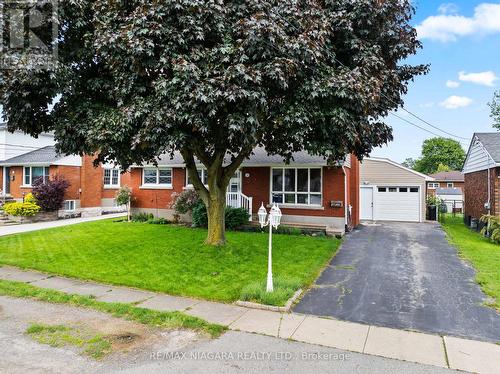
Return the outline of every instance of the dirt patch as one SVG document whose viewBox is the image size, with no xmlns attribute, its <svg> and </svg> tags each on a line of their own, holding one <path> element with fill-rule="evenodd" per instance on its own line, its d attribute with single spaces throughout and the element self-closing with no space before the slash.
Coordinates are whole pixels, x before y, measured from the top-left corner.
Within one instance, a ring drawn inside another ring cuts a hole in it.
<svg viewBox="0 0 500 374">
<path fill-rule="evenodd" d="M 0 320 L 0 343 L 5 339 L 13 344 L 1 344 L 7 348 L 3 355 L 14 357 L 22 355 L 29 355 L 28 362 L 22 362 L 22 367 L 7 361 L 0 364 L 0 371 L 8 368 L 10 372 L 18 370 L 26 371 L 29 367 L 38 369 L 42 366 L 52 372 L 72 372 L 71 367 L 85 365 L 90 372 L 94 368 L 102 369 L 111 367 L 116 368 L 125 367 L 132 363 L 149 362 L 152 353 L 162 350 L 176 351 L 186 349 L 199 342 L 208 339 L 191 330 L 165 330 L 113 317 L 109 315 L 91 310 L 64 305 L 47 303 L 25 299 L 19 299 L 0 296 L 0 308 L 2 312 Z M 86 331 L 90 337 L 99 336 L 111 344 L 111 348 L 104 356 L 97 358 L 90 357 L 84 353 L 82 346 L 67 344 L 53 345 L 41 343 L 25 332 L 34 324 L 45 326 L 65 326 L 76 331 Z"/>
</svg>

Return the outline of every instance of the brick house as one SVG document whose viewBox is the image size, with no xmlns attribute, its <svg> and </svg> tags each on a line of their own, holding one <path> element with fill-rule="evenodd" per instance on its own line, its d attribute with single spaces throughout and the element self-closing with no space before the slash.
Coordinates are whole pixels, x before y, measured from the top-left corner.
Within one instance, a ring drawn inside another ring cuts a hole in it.
<svg viewBox="0 0 500 374">
<path fill-rule="evenodd" d="M 120 211 L 124 208 L 116 205 L 114 197 L 121 184 L 129 184 L 128 174 L 121 174 L 119 170 L 111 165 L 93 166 L 93 156 L 61 156 L 57 154 L 54 146 L 45 146 L 8 159 L 0 162 L 2 186 L 3 196 L 20 201 L 28 193 L 32 191 L 32 183 L 39 178 L 47 179 L 59 176 L 71 183 L 65 194 L 65 202 L 60 212 L 61 216 L 72 214 L 97 215 L 106 212 Z"/>
<path fill-rule="evenodd" d="M 434 178 L 434 181 L 427 183 L 427 195 L 435 195 L 437 189 L 442 188 L 451 189 L 458 189 L 462 191 L 464 190 L 465 181 L 464 174 L 460 171 L 451 171 L 447 172 L 440 172 L 435 174 L 431 174 L 430 177 Z"/>
<path fill-rule="evenodd" d="M 346 226 L 356 226 L 359 222 L 359 161 L 353 156 L 348 156 L 345 161 L 335 166 L 328 166 L 324 158 L 309 155 L 304 152 L 294 153 L 294 161 L 286 166 L 280 156 L 270 156 L 262 149 L 258 148 L 250 158 L 244 162 L 229 184 L 226 205 L 246 208 L 255 220 L 258 209 L 262 203 L 269 207 L 272 202 L 279 204 L 283 214 L 282 223 L 289 224 L 309 225 L 325 228 L 328 233 L 344 234 Z M 182 158 L 178 153 L 172 158 L 165 156 L 160 158 L 157 165 L 134 166 L 130 171 L 130 184 L 134 194 L 133 211 L 152 213 L 156 216 L 170 218 L 174 215 L 170 206 L 173 200 L 172 193 L 179 193 L 188 188 L 192 188 Z M 207 178 L 205 169 L 200 164 L 198 171 L 203 181 Z"/>
<path fill-rule="evenodd" d="M 477 220 L 484 214 L 500 215 L 500 133 L 475 133 L 472 139 L 463 168 L 463 172 L 465 176 L 465 185 L 464 190 L 466 199 L 464 207 L 465 221 L 469 225 Z"/>
</svg>

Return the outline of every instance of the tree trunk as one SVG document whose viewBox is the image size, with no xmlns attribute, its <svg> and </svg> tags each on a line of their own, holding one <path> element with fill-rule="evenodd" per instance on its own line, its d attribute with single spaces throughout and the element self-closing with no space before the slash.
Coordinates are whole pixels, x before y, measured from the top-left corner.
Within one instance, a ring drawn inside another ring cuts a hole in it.
<svg viewBox="0 0 500 374">
<path fill-rule="evenodd" d="M 225 207 L 226 191 L 221 189 L 216 189 L 216 191 L 210 190 L 209 200 L 207 205 L 208 227 L 208 234 L 205 243 L 209 245 L 215 245 L 217 246 L 224 245 L 226 241 L 225 236 Z"/>
</svg>

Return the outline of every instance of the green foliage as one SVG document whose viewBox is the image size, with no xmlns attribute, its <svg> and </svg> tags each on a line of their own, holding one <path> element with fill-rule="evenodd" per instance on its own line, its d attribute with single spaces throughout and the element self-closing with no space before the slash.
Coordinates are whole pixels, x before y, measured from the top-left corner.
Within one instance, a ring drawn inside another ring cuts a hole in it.
<svg viewBox="0 0 500 374">
<path fill-rule="evenodd" d="M 206 208 L 204 203 L 201 200 L 193 207 L 192 212 L 192 225 L 195 227 L 207 227 L 208 225 L 208 216 Z"/>
<path fill-rule="evenodd" d="M 28 202 L 15 202 L 4 205 L 3 209 L 5 213 L 13 216 L 30 217 L 35 216 L 42 209 L 36 203 Z"/>
<path fill-rule="evenodd" d="M 401 164 L 405 167 L 406 167 L 410 169 L 414 169 L 416 161 L 412 158 L 406 158 L 404 162 Z"/>
<path fill-rule="evenodd" d="M 489 104 L 489 105 L 491 109 L 491 115 L 490 115 L 493 120 L 493 127 L 498 128 L 496 129 L 500 130 L 500 91 L 496 91 L 492 100 Z"/>
<path fill-rule="evenodd" d="M 225 207 L 225 223 L 226 229 L 233 230 L 249 222 L 249 215 L 247 211 L 243 208 L 239 208 Z M 208 217 L 206 208 L 203 202 L 200 200 L 194 207 L 192 211 L 192 222 L 194 227 L 208 227 Z"/>
<path fill-rule="evenodd" d="M 414 170 L 426 174 L 434 174 L 441 168 L 449 168 L 449 170 L 461 170 L 466 157 L 466 153 L 459 142 L 455 140 L 446 138 L 436 137 L 424 141 L 422 148 L 422 157 L 415 162 Z"/>
<path fill-rule="evenodd" d="M 300 280 L 280 277 L 275 277 L 273 284 L 273 292 L 269 294 L 266 290 L 267 281 L 254 282 L 244 287 L 241 292 L 240 300 L 253 302 L 267 305 L 284 306 L 286 303 L 302 286 Z"/>
<path fill-rule="evenodd" d="M 170 224 L 171 222 L 165 218 L 161 217 L 160 218 L 148 219 L 147 222 L 149 224 L 154 224 L 163 225 Z"/>
<path fill-rule="evenodd" d="M 59 291 L 41 288 L 20 282 L 0 280 L 0 295 L 21 298 L 27 298 L 57 304 L 67 304 L 78 307 L 82 307 L 92 309 L 100 312 L 107 313 L 117 318 L 121 318 L 157 328 L 176 329 L 189 329 L 206 333 L 213 337 L 217 337 L 223 333 L 227 328 L 219 325 L 209 323 L 199 318 L 187 315 L 180 312 L 163 312 L 140 308 L 130 304 L 99 302 L 92 297 L 73 294 L 69 294 Z M 45 326 L 34 326 L 32 331 L 36 332 L 45 330 Z M 51 330 L 59 330 L 56 327 Z"/>
<path fill-rule="evenodd" d="M 185 190 L 180 193 L 172 193 L 173 201 L 171 208 L 174 209 L 177 214 L 186 214 L 192 211 L 195 206 L 199 203 L 200 199 L 198 194 L 195 190 L 190 188 Z"/>
<path fill-rule="evenodd" d="M 249 215 L 247 211 L 243 208 L 236 208 L 226 207 L 225 212 L 225 224 L 228 229 L 232 230 L 237 228 L 249 222 Z"/>
<path fill-rule="evenodd" d="M 155 219 L 154 215 L 151 213 L 139 212 L 141 213 L 139 213 L 132 215 L 132 221 L 135 222 L 146 222 L 151 221 Z"/>
<path fill-rule="evenodd" d="M 484 215 L 480 218 L 480 222 L 485 224 L 481 232 L 482 234 L 489 237 L 493 242 L 500 243 L 500 217 L 491 215 Z"/>
<path fill-rule="evenodd" d="M 441 163 L 440 163 L 437 168 L 436 173 L 444 172 L 448 172 L 453 170 L 448 166 Z"/>
<path fill-rule="evenodd" d="M 115 198 L 118 205 L 128 205 L 132 200 L 133 195 L 132 193 L 132 189 L 128 186 L 122 186 L 117 193 Z"/>
<path fill-rule="evenodd" d="M 0 103 L 10 131 L 18 129 L 34 135 L 47 131 L 54 131 L 58 149 L 66 154 L 98 154 L 98 161 L 114 160 L 125 169 L 134 164 L 155 163 L 160 155 L 180 152 L 192 173 L 192 182 L 205 202 L 225 190 L 230 178 L 256 146 L 263 146 L 268 152 L 289 160 L 295 151 L 305 150 L 312 154 L 324 156 L 332 163 L 352 153 L 363 159 L 374 148 L 392 140 L 392 128 L 385 123 L 386 114 L 402 105 L 409 84 L 415 77 L 428 72 L 425 65 L 410 65 L 411 58 L 421 46 L 412 23 L 414 9 L 411 0 L 389 1 L 282 1 L 270 0 L 226 1 L 146 1 L 70 0 L 59 3 L 58 66 L 54 70 L 42 71 L 21 68 L 0 71 Z M 211 186 L 207 189 L 194 171 L 196 160 L 205 165 Z M 46 110 L 54 102 L 53 110 Z"/>
<path fill-rule="evenodd" d="M 426 198 L 426 205 L 429 206 L 440 206 L 443 202 L 444 201 L 435 195 L 428 195 Z"/>
</svg>

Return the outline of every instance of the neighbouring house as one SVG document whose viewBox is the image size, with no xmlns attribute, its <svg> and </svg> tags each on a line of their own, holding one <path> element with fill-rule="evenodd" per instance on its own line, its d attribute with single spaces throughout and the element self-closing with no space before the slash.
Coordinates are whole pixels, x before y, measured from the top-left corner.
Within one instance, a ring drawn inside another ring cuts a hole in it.
<svg viewBox="0 0 500 374">
<path fill-rule="evenodd" d="M 449 213 L 453 212 L 460 213 L 463 211 L 463 203 L 465 199 L 464 192 L 464 174 L 460 171 L 451 171 L 447 172 L 440 172 L 435 174 L 431 174 L 430 177 L 434 178 L 434 181 L 427 183 L 427 196 L 436 196 L 442 200 L 446 206 Z"/>
<path fill-rule="evenodd" d="M 454 188 L 463 191 L 465 182 L 464 179 L 464 174 L 460 171 L 451 171 L 447 172 L 441 172 L 434 174 L 432 174 L 429 176 L 435 180 L 427 183 L 427 191 L 428 195 L 435 195 L 437 189 L 442 188 L 447 188 L 445 189 Z"/>
<path fill-rule="evenodd" d="M 464 190 L 465 194 L 464 215 L 465 220 L 468 225 L 477 226 L 479 220 L 483 215 L 488 214 L 500 216 L 500 133 L 474 133 L 463 168 L 463 172 L 465 176 L 465 185 Z"/>
<path fill-rule="evenodd" d="M 50 146 L 55 144 L 54 136 L 52 134 L 44 133 L 40 134 L 38 138 L 34 138 L 26 135 L 20 131 L 9 132 L 5 124 L 0 123 L 0 162 L 4 162 L 6 160 L 32 151 L 46 146 Z M 8 167 L 0 167 L 0 195 L 5 196 L 10 194 L 8 180 L 8 178 L 3 177 L 9 174 Z"/>
<path fill-rule="evenodd" d="M 345 161 L 334 166 L 329 166 L 323 157 L 312 156 L 304 152 L 294 153 L 293 160 L 289 165 L 285 165 L 281 157 L 268 155 L 264 149 L 256 148 L 252 156 L 245 161 L 231 180 L 228 188 L 226 205 L 233 207 L 241 207 L 247 209 L 253 220 L 257 220 L 257 212 L 262 203 L 268 207 L 273 203 L 279 204 L 283 214 L 282 224 L 322 227 L 330 234 L 343 234 L 347 227 L 355 227 L 359 222 L 359 162 L 355 156 L 348 156 Z M 192 187 L 188 177 L 183 159 L 178 153 L 171 158 L 166 156 L 160 158 L 157 165 L 133 166 L 130 171 L 130 184 L 134 194 L 133 211 L 150 213 L 160 217 L 172 218 L 174 212 L 170 207 L 173 199 L 172 194 L 181 192 L 185 189 Z M 207 177 L 206 171 L 200 163 L 198 171 L 201 179 L 206 181 Z"/>
<path fill-rule="evenodd" d="M 386 158 L 366 158 L 360 165 L 360 214 L 361 220 L 372 221 L 388 221 L 423 222 L 426 218 L 426 187 L 428 182 L 433 182 L 434 178 L 415 171 Z"/>
<path fill-rule="evenodd" d="M 27 193 L 31 192 L 33 182 L 40 177 L 46 180 L 58 176 L 67 180 L 71 184 L 66 192 L 64 204 L 59 212 L 61 216 L 80 214 L 84 216 L 97 215 L 108 212 L 123 211 L 125 207 L 117 206 L 115 199 L 116 192 L 122 184 L 128 184 L 128 174 L 121 174 L 120 170 L 111 165 L 104 165 L 94 168 L 92 156 L 61 156 L 57 154 L 54 146 L 46 146 L 8 159 L 0 162 L 0 167 L 2 171 L 3 194 L 4 198 L 21 201 Z"/>
</svg>

